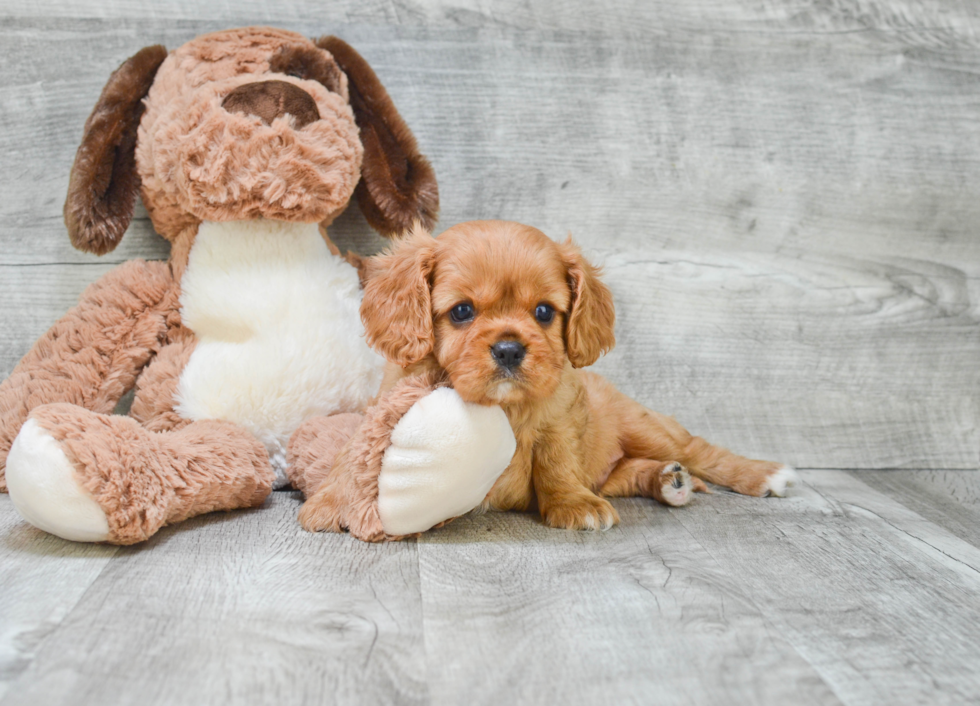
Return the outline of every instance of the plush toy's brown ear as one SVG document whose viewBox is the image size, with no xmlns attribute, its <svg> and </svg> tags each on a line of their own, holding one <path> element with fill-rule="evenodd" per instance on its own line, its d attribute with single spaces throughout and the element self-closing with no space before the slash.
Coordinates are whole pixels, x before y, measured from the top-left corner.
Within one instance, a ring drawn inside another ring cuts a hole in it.
<svg viewBox="0 0 980 706">
<path fill-rule="evenodd" d="M 433 168 L 419 152 L 415 138 L 396 109 L 387 92 L 367 62 L 350 46 L 336 37 L 328 36 L 316 41 L 317 46 L 328 51 L 348 77 L 350 100 L 364 148 L 362 177 L 356 191 L 358 202 L 369 223 L 382 234 L 390 236 L 408 231 L 417 220 L 427 229 L 432 228 L 437 218 L 439 205 L 438 188 Z"/>
<path fill-rule="evenodd" d="M 571 307 L 566 324 L 565 337 L 567 355 L 574 368 L 581 368 L 591 365 L 604 353 L 612 349 L 615 344 L 614 324 L 616 319 L 612 293 L 599 278 L 599 272 L 582 254 L 578 247 L 569 238 L 561 247 L 572 295 Z"/>
<path fill-rule="evenodd" d="M 110 77 L 85 125 L 83 137 L 71 171 L 68 193 L 64 208 L 64 218 L 73 245 L 78 249 L 101 255 L 114 249 L 131 222 L 140 181 L 135 167 L 135 148 L 137 131 L 144 108 L 142 103 L 167 52 L 163 46 L 155 45 L 143 49 L 123 63 Z"/>
</svg>

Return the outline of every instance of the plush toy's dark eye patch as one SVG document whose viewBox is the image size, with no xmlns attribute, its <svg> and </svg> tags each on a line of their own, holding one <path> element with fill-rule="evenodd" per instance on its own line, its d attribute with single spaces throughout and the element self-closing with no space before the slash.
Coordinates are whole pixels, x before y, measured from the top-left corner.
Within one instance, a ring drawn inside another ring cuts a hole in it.
<svg viewBox="0 0 980 706">
<path fill-rule="evenodd" d="M 273 56 L 270 62 L 270 71 L 287 75 L 304 80 L 316 80 L 332 92 L 342 94 L 342 74 L 340 68 L 322 51 L 314 47 L 298 46 L 285 46 Z"/>
</svg>

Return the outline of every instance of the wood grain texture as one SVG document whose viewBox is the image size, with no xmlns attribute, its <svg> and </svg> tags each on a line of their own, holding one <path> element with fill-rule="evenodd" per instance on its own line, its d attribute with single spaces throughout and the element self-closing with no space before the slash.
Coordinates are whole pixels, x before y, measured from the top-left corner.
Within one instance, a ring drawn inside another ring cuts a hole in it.
<svg viewBox="0 0 980 706">
<path fill-rule="evenodd" d="M 677 520 L 674 512 L 649 501 L 617 501 L 623 525 L 604 534 L 552 530 L 530 516 L 490 514 L 460 521 L 440 532 L 423 536 L 418 545 L 430 687 L 434 703 L 592 704 L 597 703 L 675 704 L 841 704 L 807 662 L 769 626 L 767 617 Z"/>
<path fill-rule="evenodd" d="M 52 703 L 71 704 L 209 704 L 330 703 L 341 704 L 428 703 L 416 550 L 413 542 L 368 546 L 342 535 L 314 535 L 301 530 L 295 517 L 300 504 L 295 493 L 275 493 L 261 510 L 212 514 L 164 530 L 142 546 L 119 549 L 114 559 L 38 649 L 27 669 L 11 684 L 3 705 Z M 17 584 L 24 590 L 38 585 L 33 579 Z"/>
<path fill-rule="evenodd" d="M 623 523 L 606 533 L 577 533 L 546 529 L 534 516 L 509 513 L 464 518 L 415 542 L 371 546 L 342 535 L 307 535 L 294 522 L 299 501 L 292 493 L 276 493 L 262 509 L 206 516 L 181 524 L 137 548 L 80 547 L 45 536 L 17 520 L 8 497 L 0 498 L 4 582 L 1 619 L 6 687 L 3 704 L 186 703 L 191 693 L 195 703 L 486 703 L 789 704 L 970 704 L 980 698 L 978 615 L 980 603 L 980 548 L 843 471 L 808 471 L 804 486 L 785 499 L 755 499 L 721 492 L 699 497 L 687 508 L 667 509 L 645 499 L 616 500 Z"/>
<path fill-rule="evenodd" d="M 772 625 L 818 672 L 844 704 L 968 704 L 980 699 L 980 678 L 975 669 L 980 652 L 977 628 L 980 623 L 980 550 L 844 472 L 812 471 L 804 473 L 805 486 L 784 502 L 765 502 L 728 494 L 710 498 L 711 510 L 676 514 L 678 519 L 766 614 Z"/>
<path fill-rule="evenodd" d="M 888 496 L 935 524 L 963 540 L 980 548 L 980 473 L 973 471 L 893 471 L 860 471 L 858 476 L 865 484 Z"/>
<path fill-rule="evenodd" d="M 69 543 L 47 534 L 27 524 L 14 510 L 8 496 L 4 495 L 0 497 L 0 637 L 0 702 L 10 685 L 20 677 L 50 636 L 62 623 L 105 569 L 117 551 L 115 547 Z"/>
<path fill-rule="evenodd" d="M 97 258 L 72 252 L 61 224 L 60 207 L 80 128 L 111 69 L 139 48 L 155 41 L 173 47 L 201 32 L 249 22 L 272 22 L 311 35 L 336 32 L 355 46 L 376 68 L 439 175 L 443 209 L 440 229 L 470 218 L 501 217 L 532 223 L 558 238 L 570 230 L 605 270 L 617 298 L 619 347 L 597 366 L 625 391 L 710 439 L 747 455 L 776 458 L 804 467 L 977 469 L 980 460 L 980 239 L 980 203 L 972 192 L 980 174 L 980 145 L 974 125 L 980 110 L 980 20 L 973 4 L 857 0 L 690 3 L 659 1 L 601 7 L 593 3 L 374 2 L 298 3 L 282 8 L 251 2 L 202 6 L 177 1 L 129 2 L 5 3 L 1 16 L 0 191 L 0 374 L 6 375 L 31 344 L 100 272 Z M 136 257 L 165 258 L 166 246 L 140 214 L 111 262 Z M 340 245 L 371 253 L 382 245 L 357 212 L 347 211 L 331 232 Z M 45 303 L 15 310 L 25 280 L 34 278 L 29 290 Z"/>
</svg>

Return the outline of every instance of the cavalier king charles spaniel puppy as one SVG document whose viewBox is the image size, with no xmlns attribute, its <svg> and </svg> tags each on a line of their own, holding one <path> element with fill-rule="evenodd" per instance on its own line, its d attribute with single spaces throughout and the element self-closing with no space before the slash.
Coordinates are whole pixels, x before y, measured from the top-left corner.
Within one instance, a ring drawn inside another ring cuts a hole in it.
<svg viewBox="0 0 980 706">
<path fill-rule="evenodd" d="M 753 496 L 782 495 L 795 478 L 795 471 L 779 463 L 746 459 L 692 435 L 671 417 L 649 410 L 621 393 L 602 377 L 583 369 L 614 346 L 614 305 L 611 293 L 571 239 L 559 245 L 534 227 L 503 221 L 477 221 L 455 225 L 435 239 L 419 228 L 401 239 L 390 251 L 369 259 L 364 266 L 365 292 L 361 310 L 368 342 L 388 359 L 382 394 L 404 377 L 435 369 L 444 372 L 464 401 L 503 407 L 517 439 L 517 451 L 484 502 L 484 507 L 500 510 L 531 510 L 536 506 L 546 524 L 556 528 L 607 529 L 619 521 L 607 497 L 646 496 L 673 507 L 687 504 L 695 491 L 707 489 L 701 479 Z"/>
</svg>

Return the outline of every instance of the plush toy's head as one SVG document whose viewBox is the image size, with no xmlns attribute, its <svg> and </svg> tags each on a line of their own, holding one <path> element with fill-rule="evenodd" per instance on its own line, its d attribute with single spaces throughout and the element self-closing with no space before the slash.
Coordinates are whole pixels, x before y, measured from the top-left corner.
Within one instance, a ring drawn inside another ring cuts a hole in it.
<svg viewBox="0 0 980 706">
<path fill-rule="evenodd" d="M 295 33 L 267 28 L 244 28 L 202 36 L 168 54 L 162 46 L 147 47 L 128 60 L 111 76 L 88 122 L 71 174 L 64 215 L 73 244 L 80 249 L 101 254 L 114 249 L 131 221 L 138 190 L 158 232 L 169 240 L 202 222 L 259 218 L 328 224 L 345 208 L 354 192 L 370 224 L 386 236 L 402 232 L 418 221 L 430 227 L 439 211 L 435 175 L 372 69 L 351 47 L 333 36 L 313 42 Z"/>
</svg>

